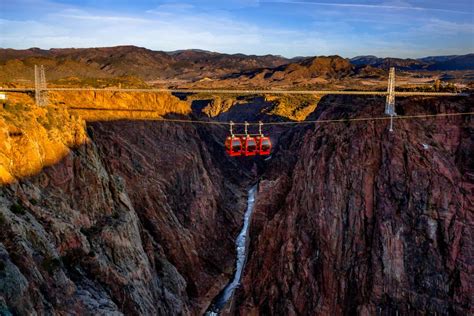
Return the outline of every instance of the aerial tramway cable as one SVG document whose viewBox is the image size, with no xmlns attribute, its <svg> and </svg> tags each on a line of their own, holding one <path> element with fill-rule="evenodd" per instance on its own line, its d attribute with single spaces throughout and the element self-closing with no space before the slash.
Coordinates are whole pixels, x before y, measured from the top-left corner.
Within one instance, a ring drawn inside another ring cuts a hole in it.
<svg viewBox="0 0 474 316">
<path fill-rule="evenodd" d="M 326 123 L 349 122 L 371 121 L 386 120 L 391 120 L 391 116 L 383 116 L 379 117 L 346 118 L 338 119 L 325 119 L 301 121 L 293 121 L 271 122 L 244 122 L 220 121 L 212 121 L 185 119 L 156 118 L 150 119 L 151 120 L 178 123 L 210 124 L 217 125 L 230 125 L 234 126 L 239 125 L 245 126 L 246 124 L 255 126 L 266 125 L 288 125 L 307 124 Z M 426 114 L 414 115 L 393 116 L 393 120 L 413 119 L 434 118 L 457 116 L 467 116 L 474 115 L 474 112 L 456 112 L 454 113 Z M 81 110 L 86 110 L 85 108 L 81 108 Z"/>
<path fill-rule="evenodd" d="M 262 131 L 264 123 L 260 121 L 256 123 L 250 123 L 246 121 L 242 123 L 211 121 L 172 119 L 165 119 L 163 121 L 175 122 L 198 123 L 225 125 L 229 125 L 230 133 L 225 142 L 225 149 L 228 155 L 232 157 L 239 156 L 256 156 L 254 155 L 266 156 L 270 155 L 272 145 L 269 137 L 265 137 Z M 393 115 L 381 117 L 348 118 L 342 119 L 328 119 L 293 122 L 270 122 L 264 124 L 266 125 L 312 124 L 323 123 L 354 122 L 385 120 L 390 120 L 390 132 L 393 132 L 393 119 L 418 119 L 470 115 L 474 115 L 474 112 L 460 112 L 456 113 L 425 114 L 417 115 L 413 115 L 397 116 Z M 241 125 L 244 124 L 244 134 L 240 135 L 234 134 L 233 129 L 234 125 Z M 248 133 L 248 129 L 249 125 L 258 125 L 258 134 L 254 135 Z"/>
<path fill-rule="evenodd" d="M 154 118 L 150 120 L 175 123 L 210 124 L 214 125 L 229 126 L 230 133 L 224 142 L 225 150 L 230 157 L 241 156 L 256 156 L 254 155 L 266 156 L 270 155 L 272 146 L 271 140 L 262 133 L 262 129 L 263 125 L 291 125 L 310 124 L 333 123 L 361 122 L 390 120 L 390 131 L 393 132 L 393 120 L 441 118 L 442 117 L 465 116 L 474 115 L 474 112 L 456 112 L 452 113 L 426 114 L 395 116 L 395 115 L 376 117 L 362 117 L 335 119 L 323 119 L 303 121 L 264 122 L 250 122 L 236 123 L 232 121 L 225 122 L 219 121 L 212 121 L 185 119 L 159 118 Z M 245 134 L 234 134 L 233 128 L 237 125 L 244 125 Z M 249 125 L 258 126 L 258 134 L 249 134 L 248 129 Z M 84 108 L 76 108 L 79 110 L 87 110 Z M 153 110 L 145 110 L 147 111 L 154 112 Z"/>
</svg>

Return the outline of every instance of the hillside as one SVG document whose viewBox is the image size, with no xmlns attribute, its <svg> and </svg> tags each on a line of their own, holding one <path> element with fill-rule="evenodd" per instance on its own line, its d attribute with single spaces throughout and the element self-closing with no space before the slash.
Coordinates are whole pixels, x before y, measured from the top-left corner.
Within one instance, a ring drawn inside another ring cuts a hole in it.
<svg viewBox="0 0 474 316">
<path fill-rule="evenodd" d="M 148 81 L 171 79 L 186 80 L 195 80 L 207 77 L 217 78 L 225 74 L 261 67 L 274 67 L 285 63 L 289 60 L 282 57 L 269 55 L 260 56 L 237 54 L 233 55 L 191 50 L 170 53 L 132 46 L 119 46 L 115 47 L 70 49 L 57 49 L 43 50 L 34 48 L 26 50 L 0 49 L 0 81 L 10 81 L 16 79 L 33 80 L 32 68 L 34 64 L 44 64 L 48 70 L 48 79 L 53 80 L 70 77 L 89 78 L 110 78 L 124 76 L 133 76 Z"/>
<path fill-rule="evenodd" d="M 225 54 L 200 50 L 183 50 L 170 52 L 156 51 L 134 46 L 118 46 L 116 47 L 52 49 L 46 50 L 36 48 L 24 50 L 0 49 L 0 82 L 31 86 L 34 78 L 33 70 L 34 64 L 41 64 L 46 67 L 48 83 L 58 85 L 99 87 L 119 86 L 128 87 L 147 87 L 151 85 L 170 87 L 228 87 L 232 86 L 263 87 L 271 86 L 290 87 L 295 85 L 324 87 L 333 83 L 339 88 L 345 88 L 343 80 L 347 79 L 353 82 L 345 84 L 349 86 L 365 85 L 364 78 L 374 80 L 385 78 L 387 69 L 393 66 L 400 70 L 413 72 L 422 71 L 474 70 L 474 55 L 430 57 L 419 59 L 381 58 L 374 56 L 361 56 L 350 59 L 334 56 L 299 57 L 290 59 L 279 56 L 269 55 L 260 56 L 239 54 Z M 462 79 L 463 73 L 456 76 Z"/>
<path fill-rule="evenodd" d="M 218 82 L 203 82 L 198 84 L 203 87 L 234 86 L 251 87 L 276 87 L 293 89 L 297 87 L 309 87 L 316 86 L 320 88 L 337 88 L 342 89 L 347 85 L 351 85 L 353 81 L 362 78 L 382 79 L 387 76 L 386 71 L 369 66 L 355 66 L 347 59 L 337 56 L 318 56 L 303 59 L 273 68 L 264 68 L 236 73 L 227 76 Z"/>
<path fill-rule="evenodd" d="M 474 70 L 474 54 L 469 54 L 465 55 L 437 56 L 432 56 L 423 58 L 415 59 L 387 58 L 380 58 L 372 55 L 366 56 L 358 56 L 350 59 L 353 64 L 361 66 L 366 65 L 384 69 L 388 69 L 391 67 L 395 67 L 400 70 L 409 70 L 413 71 L 420 70 L 441 71 L 452 70 Z"/>
</svg>

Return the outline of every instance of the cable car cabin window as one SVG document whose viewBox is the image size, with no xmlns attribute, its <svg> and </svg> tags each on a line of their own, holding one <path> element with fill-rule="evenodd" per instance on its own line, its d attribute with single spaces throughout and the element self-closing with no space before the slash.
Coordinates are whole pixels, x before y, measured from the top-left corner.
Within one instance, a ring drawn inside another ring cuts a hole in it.
<svg viewBox="0 0 474 316">
<path fill-rule="evenodd" d="M 271 145 L 269 140 L 267 139 L 263 139 L 261 142 L 261 149 L 262 151 L 266 151 L 270 149 Z"/>
<path fill-rule="evenodd" d="M 246 156 L 255 156 L 257 153 L 257 143 L 254 138 L 250 137 L 244 139 L 244 143 L 243 154 Z"/>
<path fill-rule="evenodd" d="M 232 143 L 232 151 L 236 152 L 241 150 L 241 141 L 239 140 L 233 140 Z"/>
<path fill-rule="evenodd" d="M 256 149 L 256 145 L 255 141 L 249 141 L 247 145 L 247 151 L 255 151 Z"/>
</svg>

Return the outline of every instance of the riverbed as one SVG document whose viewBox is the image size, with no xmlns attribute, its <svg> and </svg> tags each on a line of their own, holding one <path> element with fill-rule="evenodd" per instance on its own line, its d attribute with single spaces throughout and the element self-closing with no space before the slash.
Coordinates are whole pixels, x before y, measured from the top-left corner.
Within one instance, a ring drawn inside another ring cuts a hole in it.
<svg viewBox="0 0 474 316">
<path fill-rule="evenodd" d="M 232 298 L 235 291 L 240 284 L 241 277 L 244 269 L 247 258 L 248 250 L 249 228 L 251 217 L 254 209 L 255 201 L 255 197 L 257 189 L 257 184 L 248 190 L 247 208 L 244 216 L 242 228 L 236 239 L 236 266 L 233 278 L 230 281 L 226 286 L 213 301 L 205 316 L 214 316 L 219 315 L 220 311 L 227 305 Z"/>
</svg>

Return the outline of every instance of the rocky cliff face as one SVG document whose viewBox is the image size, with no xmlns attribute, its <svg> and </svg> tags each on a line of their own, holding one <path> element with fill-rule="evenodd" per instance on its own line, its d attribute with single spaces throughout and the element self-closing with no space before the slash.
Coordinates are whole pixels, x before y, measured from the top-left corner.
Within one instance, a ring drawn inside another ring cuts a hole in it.
<svg viewBox="0 0 474 316">
<path fill-rule="evenodd" d="M 260 182 L 257 203 L 251 228 L 251 248 L 241 290 L 235 302 L 234 313 L 242 315 L 321 315 L 360 314 L 365 315 L 450 314 L 465 315 L 473 313 L 473 195 L 474 185 L 473 134 L 474 124 L 471 117 L 452 117 L 442 119 L 396 120 L 394 133 L 387 132 L 388 121 L 344 123 L 310 126 L 290 131 L 280 139 L 280 149 Z M 313 116 L 325 119 L 357 116 L 361 117 L 380 116 L 382 99 L 372 101 L 360 98 L 327 98 L 321 101 Z M 473 99 L 414 99 L 398 100 L 397 110 L 399 114 L 471 111 Z"/>
<path fill-rule="evenodd" d="M 78 115 L 73 115 L 65 109 L 52 107 L 42 108 L 37 107 L 31 103 L 24 103 L 0 105 L 0 185 L 11 183 L 15 179 L 38 174 L 44 166 L 49 166 L 57 163 L 69 152 L 71 148 L 86 143 L 88 139 L 85 130 L 85 123 Z"/>
<path fill-rule="evenodd" d="M 221 154 L 222 148 L 216 137 L 224 131 L 194 126 L 138 121 L 91 122 L 88 127 L 89 141 L 68 152 L 60 162 L 44 169 L 40 174 L 0 188 L 0 313 L 27 314 L 113 314 L 200 315 L 231 276 L 234 256 L 233 240 L 238 232 L 245 206 L 247 173 Z"/>
<path fill-rule="evenodd" d="M 86 136 L 83 121 L 57 109 L 34 109 L 30 116 L 16 115 L 13 108 L 1 113 L 0 133 L 0 167 L 18 163 L 19 168 L 4 168 L 11 176 L 0 189 L 0 314 L 108 314 L 200 315 L 231 277 L 235 255 L 233 241 L 239 230 L 246 200 L 246 191 L 258 168 L 261 178 L 251 229 L 250 251 L 241 286 L 232 304 L 234 314 L 259 315 L 421 314 L 473 314 L 473 198 L 474 186 L 473 123 L 470 117 L 416 120 L 395 120 L 395 133 L 388 133 L 388 121 L 316 124 L 290 128 L 278 126 L 270 130 L 276 149 L 270 161 L 227 159 L 223 153 L 222 143 L 227 131 L 215 126 L 143 121 L 140 113 L 126 121 L 119 110 L 145 105 L 157 115 L 187 115 L 198 108 L 218 120 L 250 120 L 322 119 L 381 116 L 384 99 L 327 96 L 320 99 L 288 99 L 208 100 L 202 109 L 172 97 L 140 96 L 130 99 L 120 94 L 105 96 L 86 93 L 69 96 L 49 95 L 55 107 L 64 103 L 116 110 L 109 116 L 90 116 Z M 472 111 L 473 98 L 427 99 L 401 99 L 397 100 L 397 113 L 408 114 Z M 58 160 L 42 165 L 45 154 L 43 147 L 50 150 Z M 27 173 L 14 173 L 29 164 L 36 166 Z"/>
</svg>

